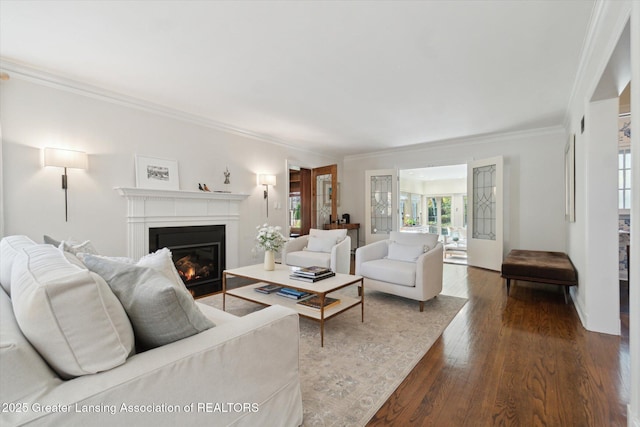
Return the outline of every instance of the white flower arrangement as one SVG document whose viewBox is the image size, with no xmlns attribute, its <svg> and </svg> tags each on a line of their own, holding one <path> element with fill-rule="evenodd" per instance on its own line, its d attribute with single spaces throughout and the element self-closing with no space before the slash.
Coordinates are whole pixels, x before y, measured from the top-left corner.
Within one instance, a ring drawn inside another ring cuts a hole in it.
<svg viewBox="0 0 640 427">
<path fill-rule="evenodd" d="M 270 226 L 266 223 L 261 226 L 257 226 L 258 233 L 256 239 L 257 243 L 257 247 L 266 251 L 279 252 L 283 247 L 286 242 L 285 238 L 280 231 L 282 227 L 276 226 Z"/>
</svg>

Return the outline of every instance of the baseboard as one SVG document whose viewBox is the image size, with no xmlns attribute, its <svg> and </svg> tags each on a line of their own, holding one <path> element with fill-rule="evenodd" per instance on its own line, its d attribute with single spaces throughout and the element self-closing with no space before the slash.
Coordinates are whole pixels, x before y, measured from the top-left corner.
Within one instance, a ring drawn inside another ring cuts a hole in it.
<svg viewBox="0 0 640 427">
<path fill-rule="evenodd" d="M 573 302 L 573 304 L 579 317 L 583 327 L 587 330 L 587 316 L 584 312 L 584 310 L 577 296 L 577 291 L 576 287 L 572 286 L 569 291 L 570 291 L 571 298 Z"/>
</svg>

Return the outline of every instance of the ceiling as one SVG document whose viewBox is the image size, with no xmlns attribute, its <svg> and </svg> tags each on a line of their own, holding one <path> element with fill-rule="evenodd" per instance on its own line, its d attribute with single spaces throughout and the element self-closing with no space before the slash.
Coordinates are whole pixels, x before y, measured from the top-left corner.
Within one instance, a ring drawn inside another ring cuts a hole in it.
<svg viewBox="0 0 640 427">
<path fill-rule="evenodd" d="M 24 66 L 141 100 L 223 127 L 304 149 L 340 155 L 347 155 L 458 138 L 563 125 L 595 1 L 268 1 L 0 1 L 0 67 Z"/>
</svg>

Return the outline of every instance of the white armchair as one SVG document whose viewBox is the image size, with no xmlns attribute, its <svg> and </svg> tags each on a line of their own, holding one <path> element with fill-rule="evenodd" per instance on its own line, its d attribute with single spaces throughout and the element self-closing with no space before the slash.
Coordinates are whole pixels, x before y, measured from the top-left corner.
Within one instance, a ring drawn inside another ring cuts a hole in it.
<svg viewBox="0 0 640 427">
<path fill-rule="evenodd" d="M 379 241 L 356 249 L 355 264 L 355 274 L 364 276 L 364 286 L 366 290 L 375 290 L 419 301 L 421 313 L 424 309 L 424 302 L 435 297 L 442 291 L 443 273 L 443 245 L 437 241 L 439 235 L 424 233 L 413 233 L 391 232 L 390 239 Z"/>
<path fill-rule="evenodd" d="M 347 235 L 347 229 L 327 230 L 310 229 L 309 235 L 301 236 L 287 242 L 283 248 L 281 258 L 283 264 L 292 266 L 305 267 L 316 266 L 327 267 L 337 273 L 349 274 L 350 270 L 351 238 Z"/>
</svg>

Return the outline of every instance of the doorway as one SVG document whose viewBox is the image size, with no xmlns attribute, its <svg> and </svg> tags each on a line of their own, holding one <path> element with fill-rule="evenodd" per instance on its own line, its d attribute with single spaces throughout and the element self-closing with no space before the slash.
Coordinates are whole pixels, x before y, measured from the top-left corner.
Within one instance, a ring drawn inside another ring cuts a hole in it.
<svg viewBox="0 0 640 427">
<path fill-rule="evenodd" d="M 631 124 L 630 93 L 631 83 L 629 83 L 619 97 L 618 140 L 618 236 L 620 303 L 621 320 L 628 322 L 629 310 L 629 266 L 631 215 Z"/>
<path fill-rule="evenodd" d="M 463 164 L 399 170 L 399 202 L 398 229 L 405 232 L 427 232 L 439 235 L 439 240 L 444 244 L 444 262 L 466 265 L 468 257 L 467 250 L 467 165 Z"/>
<path fill-rule="evenodd" d="M 296 237 L 308 234 L 311 227 L 311 206 L 312 202 L 311 181 L 311 169 L 296 167 L 289 168 L 289 204 L 288 202 L 289 214 L 288 222 L 289 228 L 289 237 Z"/>
</svg>

